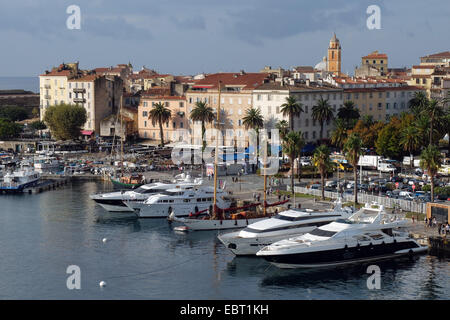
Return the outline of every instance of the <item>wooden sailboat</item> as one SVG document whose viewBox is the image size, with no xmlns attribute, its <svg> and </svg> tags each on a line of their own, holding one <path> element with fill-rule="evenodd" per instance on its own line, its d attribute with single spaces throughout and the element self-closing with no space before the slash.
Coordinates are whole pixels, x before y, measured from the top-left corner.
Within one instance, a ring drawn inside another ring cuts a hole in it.
<svg viewBox="0 0 450 320">
<path fill-rule="evenodd" d="M 207 230 L 223 230 L 228 229 L 243 228 L 250 224 L 269 218 L 271 215 L 266 212 L 266 208 L 283 204 L 290 200 L 284 201 L 269 205 L 266 201 L 266 169 L 264 166 L 264 197 L 263 210 L 262 214 L 255 210 L 249 210 L 253 208 L 255 209 L 262 204 L 260 203 L 253 203 L 239 207 L 221 209 L 216 205 L 217 201 L 217 176 L 218 154 L 218 143 L 219 139 L 216 136 L 216 143 L 214 169 L 214 190 L 213 211 L 212 215 L 201 217 L 194 215 L 188 218 L 177 218 L 176 213 L 172 212 L 169 218 L 170 220 L 182 223 L 190 230 L 194 231 Z M 217 130 L 220 130 L 220 112 L 221 90 L 221 83 L 219 80 L 219 91 L 217 117 Z"/>
<path fill-rule="evenodd" d="M 120 98 L 119 116 L 120 114 L 121 137 L 120 135 L 121 145 L 121 149 L 120 153 L 121 157 L 120 162 L 120 177 L 111 177 L 110 179 L 113 184 L 115 188 L 124 189 L 132 189 L 137 188 L 145 184 L 145 177 L 140 174 L 133 174 L 124 176 L 123 171 L 123 144 L 125 132 L 124 131 L 123 125 L 122 102 L 122 95 Z"/>
</svg>

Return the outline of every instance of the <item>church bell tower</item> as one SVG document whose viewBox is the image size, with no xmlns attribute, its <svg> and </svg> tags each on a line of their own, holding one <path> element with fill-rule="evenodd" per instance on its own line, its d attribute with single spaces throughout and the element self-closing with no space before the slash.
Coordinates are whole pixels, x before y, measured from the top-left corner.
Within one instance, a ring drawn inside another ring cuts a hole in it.
<svg viewBox="0 0 450 320">
<path fill-rule="evenodd" d="M 330 41 L 328 51 L 328 57 L 327 61 L 328 61 L 327 71 L 332 72 L 338 75 L 341 73 L 341 46 L 339 41 L 340 40 L 336 38 L 336 34 L 334 34 Z"/>
</svg>

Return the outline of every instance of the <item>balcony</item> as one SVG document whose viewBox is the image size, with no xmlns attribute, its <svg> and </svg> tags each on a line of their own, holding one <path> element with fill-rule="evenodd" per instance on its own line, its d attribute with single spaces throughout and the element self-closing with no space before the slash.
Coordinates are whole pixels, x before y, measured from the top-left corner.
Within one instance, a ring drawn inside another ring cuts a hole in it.
<svg viewBox="0 0 450 320">
<path fill-rule="evenodd" d="M 51 85 L 49 84 L 44 84 L 44 88 L 49 89 L 51 88 Z"/>
<path fill-rule="evenodd" d="M 87 91 L 83 88 L 73 88 L 73 92 L 76 93 L 84 93 Z"/>
<path fill-rule="evenodd" d="M 74 103 L 85 103 L 86 101 L 86 99 L 82 98 L 75 98 L 73 99 Z"/>
<path fill-rule="evenodd" d="M 44 99 L 46 99 L 50 100 L 51 98 L 51 96 L 49 95 L 44 95 Z"/>
</svg>

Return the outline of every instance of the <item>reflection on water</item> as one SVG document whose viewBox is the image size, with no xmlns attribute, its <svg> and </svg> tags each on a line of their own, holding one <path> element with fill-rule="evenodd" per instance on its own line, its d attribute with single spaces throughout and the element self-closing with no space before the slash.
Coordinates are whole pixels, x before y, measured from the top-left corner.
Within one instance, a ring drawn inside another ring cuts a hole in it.
<svg viewBox="0 0 450 320">
<path fill-rule="evenodd" d="M 56 190 L 34 195 L 5 195 L 0 197 L 2 208 L 0 218 L 0 298 L 7 299 L 204 299 L 425 299 L 446 299 L 449 290 L 450 269 L 448 261 L 425 255 L 414 261 L 404 260 L 380 263 L 382 283 L 382 290 L 368 290 L 366 266 L 357 266 L 349 268 L 314 270 L 285 270 L 279 269 L 256 257 L 234 257 L 217 239 L 218 231 L 192 232 L 174 232 L 173 225 L 164 219 L 137 219 L 133 213 L 107 213 L 89 198 L 89 194 L 112 189 L 110 184 L 89 182 L 71 184 Z M 66 267 L 72 264 L 80 266 L 82 273 L 82 291 L 66 290 Z M 107 280 L 108 286 L 100 290 L 97 283 Z M 103 238 L 109 239 L 105 244 Z"/>
</svg>

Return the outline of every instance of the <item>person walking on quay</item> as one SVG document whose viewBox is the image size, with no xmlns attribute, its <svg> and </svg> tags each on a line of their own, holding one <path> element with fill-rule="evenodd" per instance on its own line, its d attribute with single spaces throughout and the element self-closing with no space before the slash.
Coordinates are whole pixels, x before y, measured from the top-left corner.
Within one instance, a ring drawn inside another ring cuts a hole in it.
<svg viewBox="0 0 450 320">
<path fill-rule="evenodd" d="M 446 230 L 446 234 L 449 234 L 450 232 L 450 224 L 447 222 L 445 229 Z"/>
<path fill-rule="evenodd" d="M 426 216 L 425 216 L 424 220 L 425 224 L 426 227 L 428 224 L 428 222 L 427 224 L 428 220 Z"/>
<path fill-rule="evenodd" d="M 436 219 L 437 218 L 433 217 L 433 227 L 436 227 L 437 223 Z"/>
</svg>

